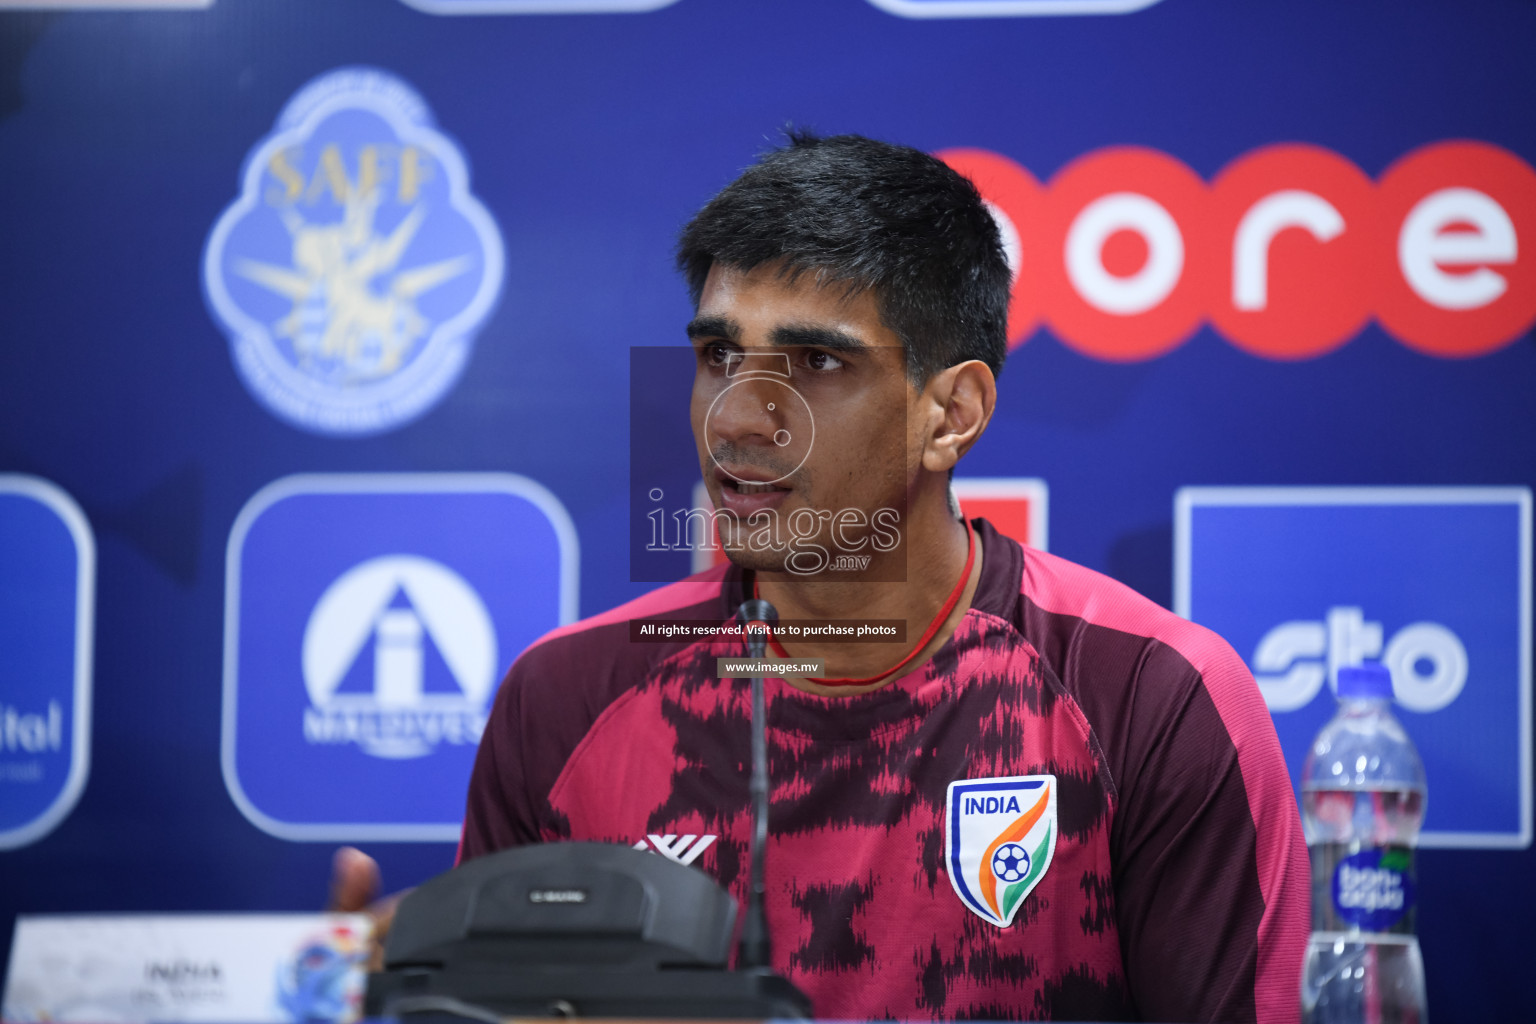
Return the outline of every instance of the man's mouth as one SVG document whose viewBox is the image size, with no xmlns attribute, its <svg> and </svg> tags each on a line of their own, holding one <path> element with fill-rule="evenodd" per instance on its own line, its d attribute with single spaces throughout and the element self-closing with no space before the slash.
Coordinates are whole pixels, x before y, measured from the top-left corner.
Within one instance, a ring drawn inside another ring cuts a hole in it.
<svg viewBox="0 0 1536 1024">
<path fill-rule="evenodd" d="M 726 467 L 717 466 L 715 475 L 720 487 L 722 508 L 744 515 L 760 510 L 778 507 L 793 488 L 775 477 L 771 470 L 763 470 L 751 467 Z"/>
<path fill-rule="evenodd" d="M 715 468 L 715 475 L 723 487 L 729 487 L 743 494 L 763 493 L 770 490 L 781 490 L 786 491 L 792 489 L 785 481 L 786 475 L 773 469 L 753 466 L 723 464 L 717 461 Z"/>
<path fill-rule="evenodd" d="M 744 495 L 762 494 L 777 491 L 786 491 L 790 489 L 770 483 L 755 483 L 742 481 L 726 476 L 721 481 L 722 488 L 727 488 Z"/>
</svg>

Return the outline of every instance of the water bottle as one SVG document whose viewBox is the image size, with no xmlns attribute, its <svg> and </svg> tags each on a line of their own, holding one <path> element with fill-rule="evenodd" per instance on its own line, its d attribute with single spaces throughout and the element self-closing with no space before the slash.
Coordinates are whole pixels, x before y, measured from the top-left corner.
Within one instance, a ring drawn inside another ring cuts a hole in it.
<svg viewBox="0 0 1536 1024">
<path fill-rule="evenodd" d="M 1312 931 L 1303 971 L 1302 1006 L 1305 1024 L 1423 1024 L 1427 1019 L 1422 958 L 1414 930 L 1416 891 L 1414 850 L 1426 803 L 1425 776 L 1417 751 L 1390 709 L 1393 692 L 1390 671 L 1380 664 L 1367 664 L 1338 670 L 1339 711 L 1318 734 L 1307 755 L 1302 772 L 1302 809 L 1312 871 Z"/>
</svg>

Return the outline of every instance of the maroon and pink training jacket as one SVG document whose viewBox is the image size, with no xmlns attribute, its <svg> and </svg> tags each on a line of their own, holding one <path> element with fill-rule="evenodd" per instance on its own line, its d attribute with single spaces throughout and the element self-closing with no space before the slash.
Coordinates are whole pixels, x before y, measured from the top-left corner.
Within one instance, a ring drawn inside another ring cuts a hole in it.
<svg viewBox="0 0 1536 1024">
<path fill-rule="evenodd" d="M 1296 1021 L 1308 916 L 1308 854 L 1280 749 L 1262 697 L 1243 663 L 1225 642 L 1102 575 L 1019 544 L 976 519 L 984 566 L 972 604 L 953 635 L 928 663 L 871 694 L 818 698 L 772 678 L 766 684 L 772 791 L 766 897 L 776 968 L 809 995 L 819 1018 Z M 498 692 L 474 767 L 460 852 L 462 860 L 518 844 L 590 839 L 645 846 L 697 866 L 744 899 L 750 829 L 748 691 L 742 682 L 715 678 L 722 642 L 631 643 L 629 619 L 645 617 L 728 620 L 746 595 L 740 569 L 715 569 L 546 636 L 519 658 Z M 966 908 L 949 879 L 945 862 L 946 792 L 952 781 L 1054 774 L 1058 833 L 1049 866 L 1004 929 Z"/>
</svg>

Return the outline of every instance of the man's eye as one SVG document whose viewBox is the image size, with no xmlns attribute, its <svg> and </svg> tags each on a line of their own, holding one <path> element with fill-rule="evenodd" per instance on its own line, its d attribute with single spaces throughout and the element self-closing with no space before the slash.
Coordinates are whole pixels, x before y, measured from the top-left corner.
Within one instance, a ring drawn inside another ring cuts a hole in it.
<svg viewBox="0 0 1536 1024">
<path fill-rule="evenodd" d="M 721 343 L 715 342 L 707 344 L 704 348 L 704 357 L 707 364 L 712 367 L 724 367 L 733 359 L 733 350 Z"/>
<path fill-rule="evenodd" d="M 842 368 L 845 364 L 838 358 L 828 353 L 821 351 L 812 351 L 807 354 L 806 364 L 810 370 L 823 372 L 832 371 Z"/>
</svg>

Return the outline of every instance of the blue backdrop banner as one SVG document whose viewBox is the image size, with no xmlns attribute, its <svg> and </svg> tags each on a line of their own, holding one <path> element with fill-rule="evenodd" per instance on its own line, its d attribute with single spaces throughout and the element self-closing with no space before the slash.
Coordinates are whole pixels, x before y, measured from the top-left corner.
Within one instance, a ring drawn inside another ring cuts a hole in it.
<svg viewBox="0 0 1536 1024">
<path fill-rule="evenodd" d="M 16 913 L 313 910 L 323 905 L 335 841 L 363 842 L 394 892 L 450 867 L 475 735 L 499 679 L 526 644 L 569 619 L 605 611 L 719 556 L 675 542 L 677 524 L 704 507 L 688 410 L 690 297 L 674 266 L 678 228 L 791 125 L 884 138 L 936 154 L 973 179 L 998 218 L 1014 271 L 1008 354 L 990 427 L 957 469 L 962 504 L 1044 542 L 1053 553 L 1103 572 L 1223 633 L 1262 681 L 1291 765 L 1328 711 L 1336 666 L 1377 655 L 1397 666 L 1401 713 L 1429 764 L 1428 847 L 1418 856 L 1418 918 L 1435 1021 L 1514 1019 L 1530 1000 L 1509 907 L 1536 905 L 1536 852 L 1531 848 L 1529 496 L 1536 483 L 1536 60 L 1536 6 L 1526 0 L 735 0 L 126 0 L 98 5 L 0 0 L 0 242 L 7 257 L 0 363 L 0 472 L 53 488 L 0 496 L 0 879 L 0 946 Z"/>
</svg>

